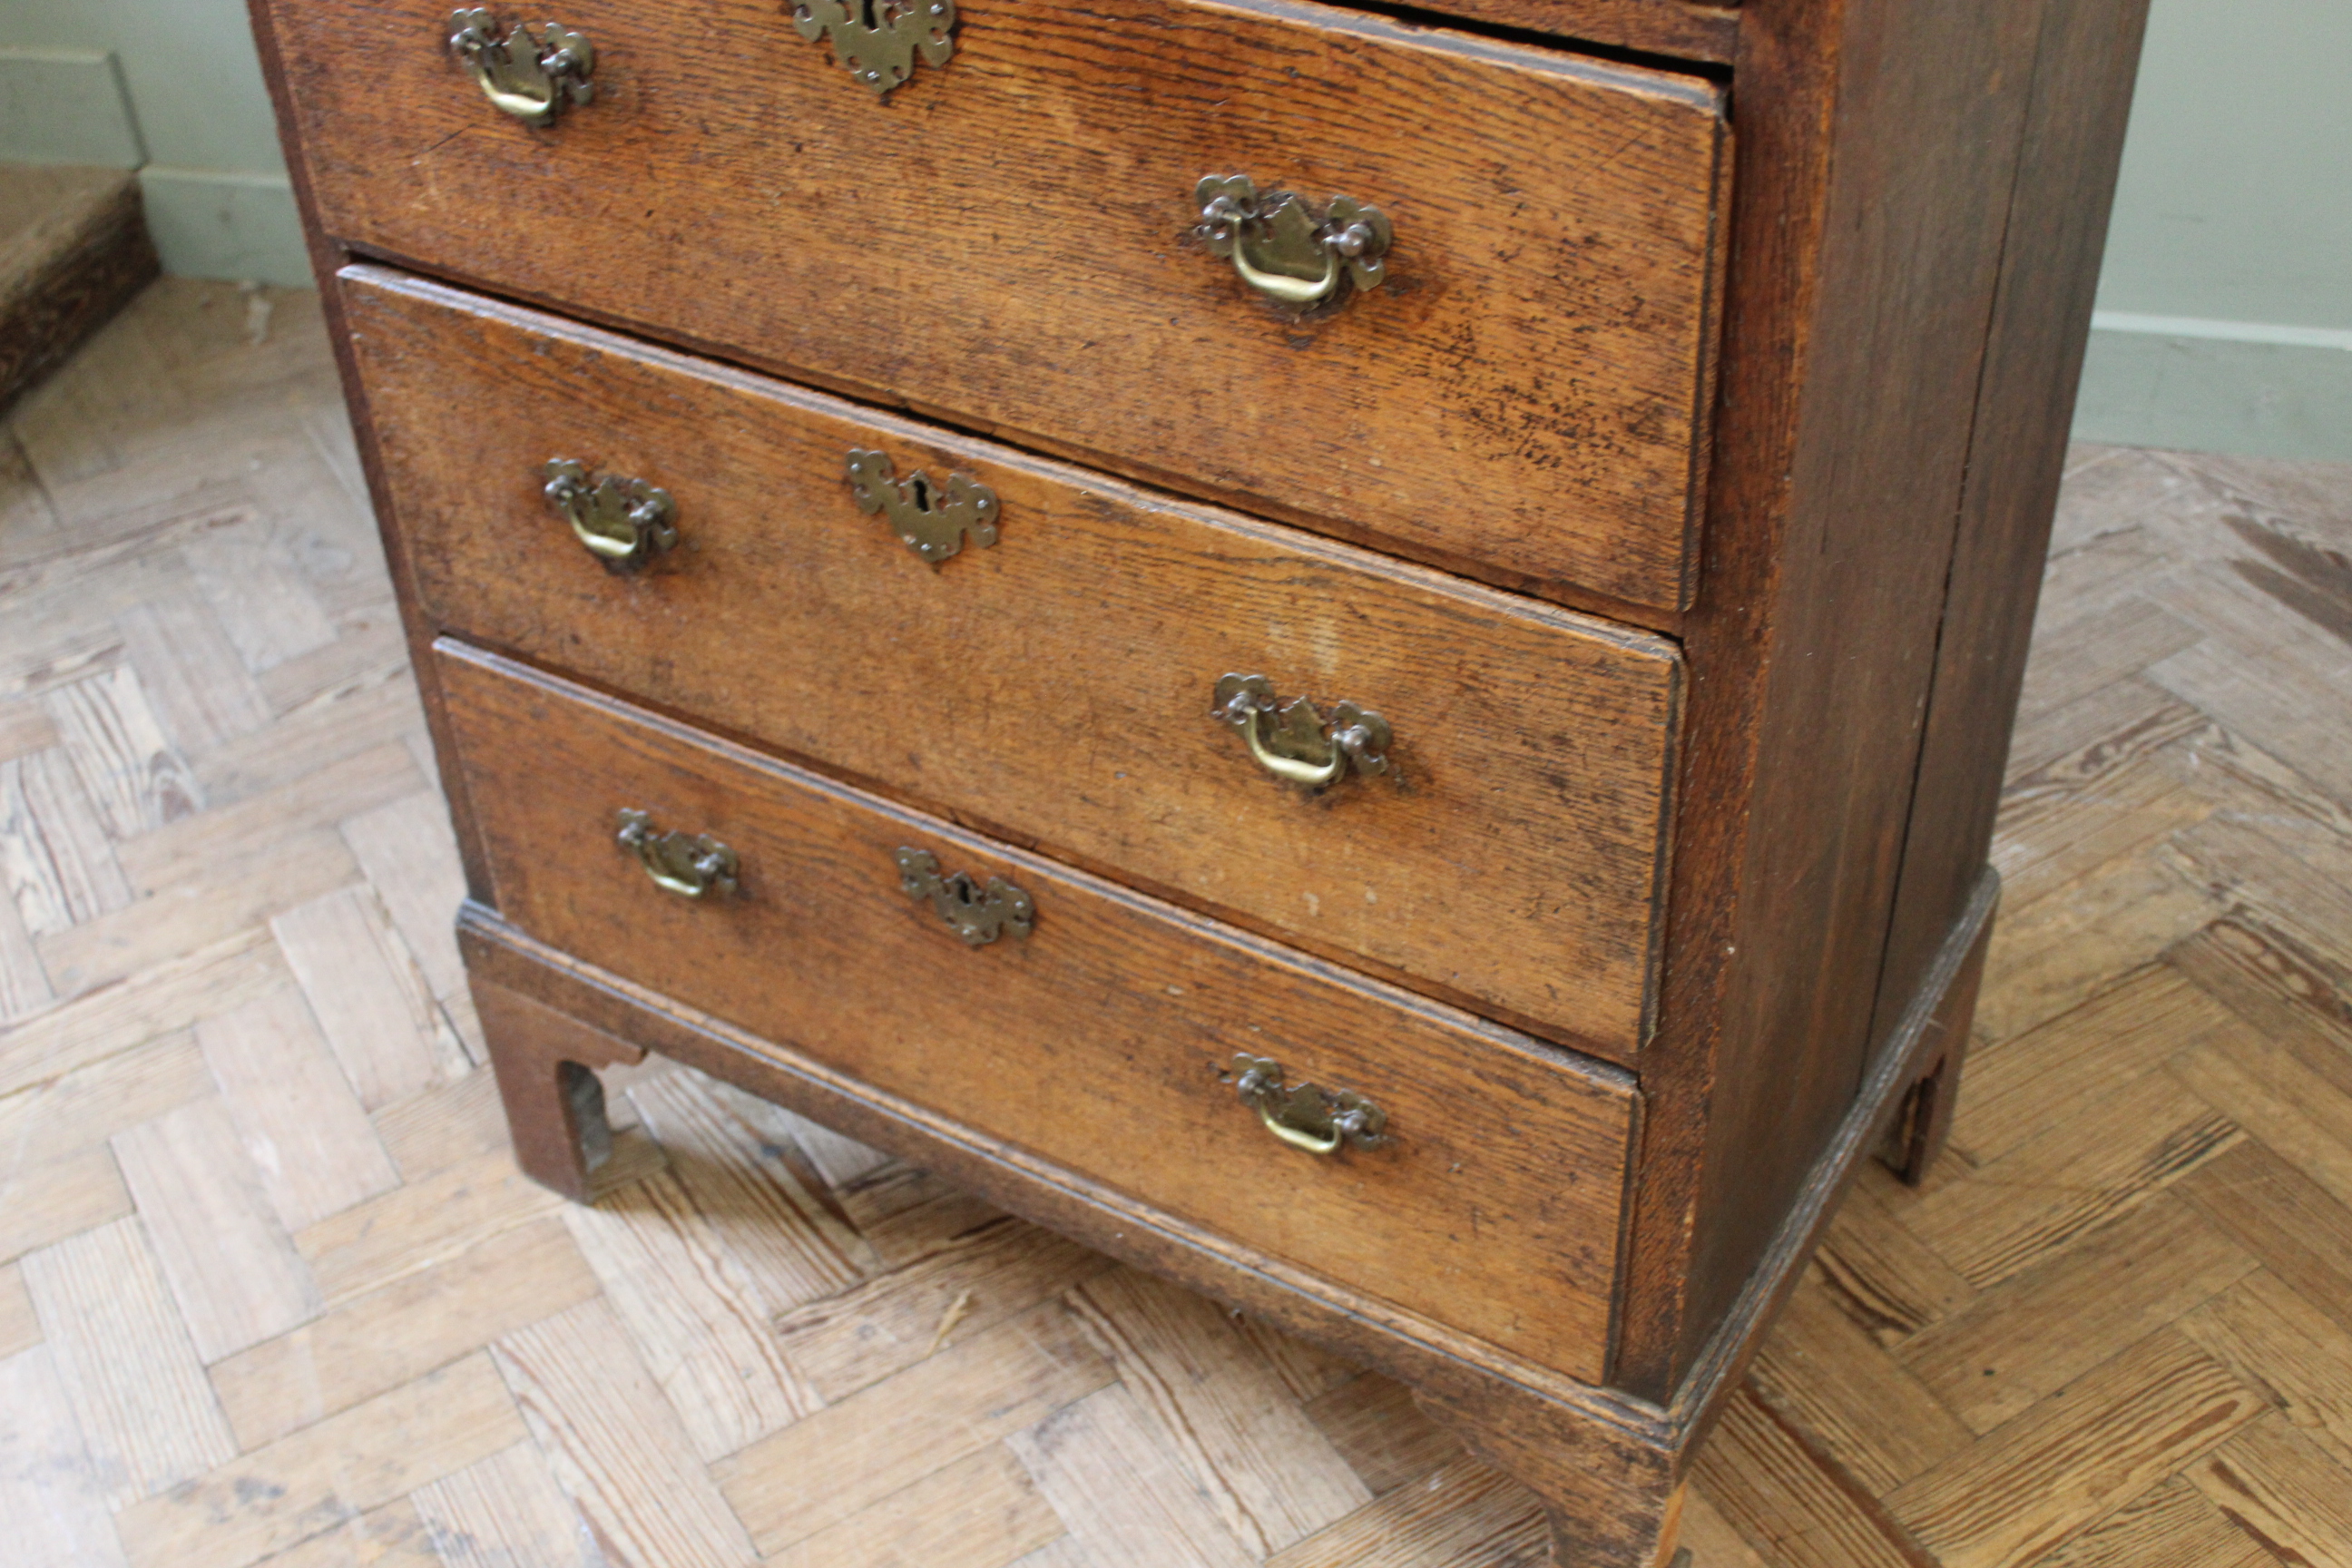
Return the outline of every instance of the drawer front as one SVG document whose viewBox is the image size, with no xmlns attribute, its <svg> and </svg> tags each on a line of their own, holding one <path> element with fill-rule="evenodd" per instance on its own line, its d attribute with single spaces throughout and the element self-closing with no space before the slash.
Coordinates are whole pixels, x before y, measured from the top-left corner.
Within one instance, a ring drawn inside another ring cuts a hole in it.
<svg viewBox="0 0 2352 1568">
<path fill-rule="evenodd" d="M 424 608 L 438 627 L 519 652 L 1136 884 L 1618 1060 L 1639 1049 L 1649 1016 L 1664 816 L 1680 665 L 1664 641 L 1266 524 L 1149 495 L 1084 473 L 377 269 L 354 269 L 343 281 L 372 421 Z M 1279 698 L 1360 703 L 1391 725 L 1387 768 L 1309 793 L 1266 772 L 1237 729 L 1211 717 L 1216 686 L 1227 673 L 1265 675 Z M 930 565 L 855 503 L 845 463 L 851 449 L 884 452 L 899 478 L 967 476 L 996 492 L 996 541 Z M 637 572 L 608 572 L 541 493 L 549 458 L 575 458 L 667 491 L 678 543 Z"/>
<path fill-rule="evenodd" d="M 268 0 L 323 226 L 352 245 L 854 392 L 913 407 L 1438 563 L 1668 608 L 1684 604 L 1712 343 L 1712 278 L 1725 136 L 1718 91 L 1707 83 L 1280 0 L 1105 0 L 1085 6 L 961 0 L 953 58 L 878 100 L 795 28 L 780 0 L 565 0 L 559 17 L 593 43 L 595 99 L 539 129 L 499 112 L 444 44 L 448 6 L 420 0 Z M 1394 226 L 1385 283 L 1316 318 L 1288 318 L 1189 235 L 1203 175 L 1239 174 L 1320 203 L 1338 194 L 1377 206 Z"/>
<path fill-rule="evenodd" d="M 436 664 L 500 911 L 532 936 L 1167 1212 L 1590 1382 L 1601 1377 L 1633 1104 L 1622 1075 L 875 799 L 445 641 Z M 1234 1058 L 1242 1052 L 1279 1062 L 1285 1081 L 1362 1095 L 1385 1116 L 1385 1143 L 1318 1156 L 1282 1143 L 1237 1094 Z M 1030 899 L 1030 931 L 969 946 L 932 904 L 901 889 L 900 850 L 928 852 L 941 874 L 1006 879 Z M 732 852 L 736 890 L 695 900 L 660 889 L 614 832 L 620 809 L 647 812 L 652 831 L 707 835 Z"/>
</svg>

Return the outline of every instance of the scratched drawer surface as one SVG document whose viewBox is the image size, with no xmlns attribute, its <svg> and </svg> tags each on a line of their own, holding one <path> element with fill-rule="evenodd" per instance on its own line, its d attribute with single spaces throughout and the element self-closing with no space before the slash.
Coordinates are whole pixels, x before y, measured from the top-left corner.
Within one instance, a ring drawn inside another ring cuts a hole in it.
<svg viewBox="0 0 2352 1568">
<path fill-rule="evenodd" d="M 1087 473 L 383 270 L 357 268 L 342 279 L 362 384 L 422 609 L 436 626 L 520 653 L 1138 886 L 1616 1060 L 1638 1051 L 1650 1017 L 1664 816 L 1681 665 L 1666 641 L 1262 522 L 1145 493 Z M 594 536 L 600 503 L 619 520 L 660 491 L 632 559 L 599 558 L 574 534 L 574 510 Z M 574 489 L 546 495 L 549 459 L 573 463 Z M 868 463 L 867 515 L 846 469 L 854 450 Z"/>
<path fill-rule="evenodd" d="M 269 0 L 303 160 L 326 233 L 358 247 L 1220 500 L 1500 581 L 1674 610 L 1685 602 L 1713 344 L 1712 300 L 1727 141 L 1720 91 L 1706 81 L 1282 0 L 1105 0 L 1087 7 L 961 0 L 951 54 L 877 99 L 772 0 L 566 0 L 560 19 L 590 42 L 592 95 L 538 127 L 499 111 L 449 47 L 448 8 L 415 0 Z M 1316 306 L 1279 303 L 1264 290 L 1321 289 L 1337 292 Z"/>
<path fill-rule="evenodd" d="M 1592 1381 L 1601 1373 L 1633 1099 L 1625 1076 L 1137 896 L 445 640 L 436 661 L 499 911 L 529 934 L 913 1103 L 1292 1264 Z"/>
</svg>

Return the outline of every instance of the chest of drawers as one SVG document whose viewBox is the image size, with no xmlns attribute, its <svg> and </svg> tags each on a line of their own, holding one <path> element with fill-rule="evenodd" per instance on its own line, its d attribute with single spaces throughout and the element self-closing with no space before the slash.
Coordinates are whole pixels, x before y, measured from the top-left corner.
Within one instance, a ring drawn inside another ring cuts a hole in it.
<svg viewBox="0 0 2352 1568">
<path fill-rule="evenodd" d="M 1948 1118 L 1995 890 L 1983 861 L 2083 342 L 2145 0 L 1448 0 L 1408 16 L 1278 0 L 922 1 L 570 0 L 554 23 L 367 0 L 253 0 L 472 888 L 458 927 L 520 1159 L 539 1180 L 581 1196 L 604 1133 L 593 1068 L 661 1051 L 900 1152 L 1034 1218 L 1381 1367 L 1550 1506 L 1560 1561 L 1651 1565 L 1667 1553 L 1686 1463 L 1857 1162 L 1875 1152 L 1916 1175 Z"/>
</svg>

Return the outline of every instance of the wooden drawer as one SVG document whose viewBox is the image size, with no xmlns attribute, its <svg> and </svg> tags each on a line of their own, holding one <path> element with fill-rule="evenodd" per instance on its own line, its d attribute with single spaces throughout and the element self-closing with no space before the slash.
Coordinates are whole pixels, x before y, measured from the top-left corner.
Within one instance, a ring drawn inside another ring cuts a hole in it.
<svg viewBox="0 0 2352 1568">
<path fill-rule="evenodd" d="M 1511 584 L 1553 585 L 1670 611 L 1685 604 L 1713 350 L 1713 288 L 1727 150 L 1720 91 L 1704 81 L 1281 0 L 961 1 L 954 58 L 877 102 L 772 0 L 564 0 L 559 16 L 593 41 L 595 100 L 538 130 L 497 112 L 445 46 L 446 7 L 413 0 L 269 0 L 309 178 L 325 230 L 361 248 L 954 420 Z M 1212 174 L 1378 205 L 1395 226 L 1386 283 L 1318 319 L 1287 319 L 1193 241 L 1197 181 Z"/>
<path fill-rule="evenodd" d="M 1135 883 L 1621 1060 L 1639 1049 L 1650 1016 L 1664 815 L 1680 662 L 1664 640 L 1200 506 L 1176 503 L 1087 474 L 376 268 L 342 277 L 371 419 L 423 606 L 436 626 L 517 651 Z M 1393 726 L 1389 771 L 1307 795 L 1259 768 L 1235 729 L 1211 718 L 1214 688 L 1226 673 L 1265 674 L 1281 696 L 1360 702 Z M 852 448 L 884 451 L 900 477 L 970 475 L 998 493 L 998 542 L 929 565 L 854 503 L 845 461 Z M 678 545 L 633 574 L 606 572 L 541 494 L 542 460 L 562 456 L 644 479 L 674 497 Z"/>
<path fill-rule="evenodd" d="M 1368 983 L 1249 937 L 445 640 L 436 663 L 500 912 L 530 934 L 909 1100 L 1241 1242 L 1592 1382 L 1601 1373 L 1634 1098 L 1625 1077 L 1461 1014 Z M 1366 1096 L 1386 1114 L 1388 1143 L 1318 1157 L 1285 1146 L 1238 1098 L 1232 1068 L 1240 1051 L 1278 1060 L 1291 1084 L 1305 1081 Z M 900 884 L 899 849 L 929 851 L 943 873 L 1008 879 L 1033 900 L 1033 931 L 971 947 Z M 660 890 L 614 837 L 620 809 L 647 811 L 655 829 L 712 835 L 738 856 L 737 892 L 699 901 Z"/>
</svg>

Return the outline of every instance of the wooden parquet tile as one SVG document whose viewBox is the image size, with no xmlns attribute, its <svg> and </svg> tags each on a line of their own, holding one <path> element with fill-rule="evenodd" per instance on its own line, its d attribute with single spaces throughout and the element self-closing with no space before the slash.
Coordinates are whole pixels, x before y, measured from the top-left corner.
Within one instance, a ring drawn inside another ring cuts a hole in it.
<svg viewBox="0 0 2352 1568">
<path fill-rule="evenodd" d="M 514 1171 L 448 923 L 462 884 L 312 296 L 161 282 L 0 425 L 0 1541 L 25 1568 L 321 1568 L 361 1563 L 472 1568 L 1500 1568 L 1540 1560 L 1533 1502 L 1422 1417 L 1400 1387 L 1054 1237 L 781 1110 L 658 1061 L 610 1077 L 617 1149 L 593 1208 L 569 1208 Z M 2344 1568 L 2352 1563 L 2352 469 L 2127 450 L 2081 449 L 2067 479 L 1996 855 L 2009 884 L 1952 1150 L 1916 1193 L 1867 1170 L 1705 1455 L 1684 1528 L 1696 1568 Z"/>
</svg>

